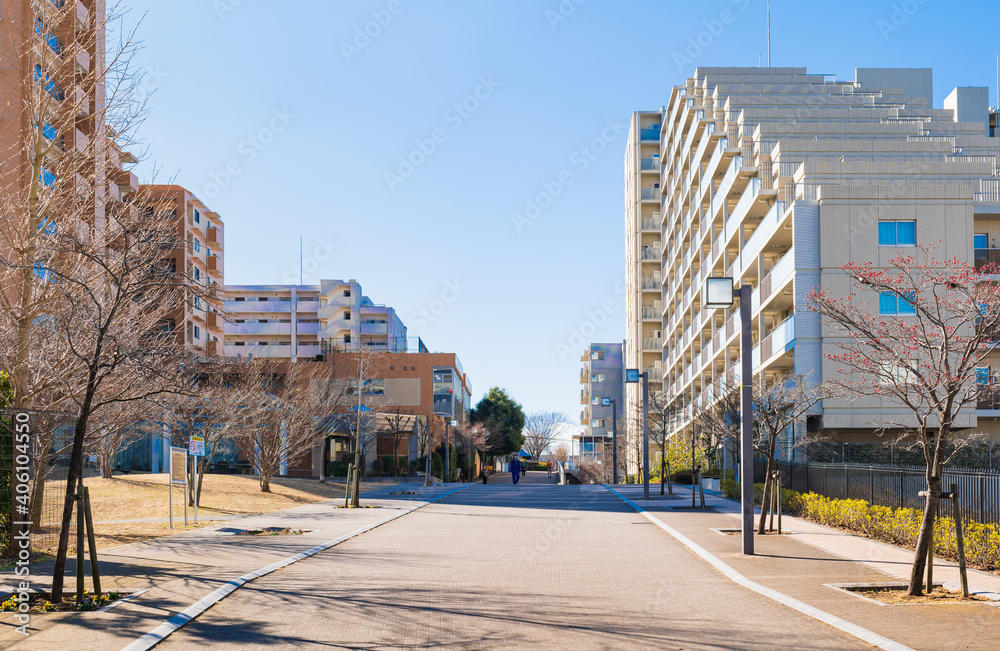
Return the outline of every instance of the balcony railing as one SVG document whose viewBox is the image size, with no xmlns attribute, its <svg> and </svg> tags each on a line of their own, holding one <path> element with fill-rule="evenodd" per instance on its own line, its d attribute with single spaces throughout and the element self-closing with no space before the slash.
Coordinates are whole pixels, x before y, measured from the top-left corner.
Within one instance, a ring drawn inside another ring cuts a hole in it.
<svg viewBox="0 0 1000 651">
<path fill-rule="evenodd" d="M 641 288 L 643 290 L 661 290 L 661 282 L 659 278 L 653 277 L 642 277 Z"/>
<path fill-rule="evenodd" d="M 646 306 L 642 306 L 641 317 L 643 319 L 659 319 L 661 316 L 660 311 L 658 308 Z"/>
<path fill-rule="evenodd" d="M 650 158 L 648 159 L 641 159 L 640 164 L 640 169 L 644 171 L 655 170 L 660 170 L 660 158 Z"/>
<path fill-rule="evenodd" d="M 660 231 L 661 225 L 659 221 L 655 219 L 644 219 L 641 223 L 641 230 L 647 230 Z"/>
<path fill-rule="evenodd" d="M 227 313 L 266 312 L 291 312 L 291 301 L 261 301 L 249 300 L 247 301 L 225 301 L 224 308 Z"/>
<path fill-rule="evenodd" d="M 660 188 L 643 188 L 641 191 L 641 200 L 658 200 L 659 196 Z"/>
<path fill-rule="evenodd" d="M 661 249 L 657 247 L 653 248 L 648 247 L 644 247 L 640 252 L 640 260 L 654 260 L 659 261 L 661 257 Z"/>
<path fill-rule="evenodd" d="M 663 339 L 650 337 L 651 338 L 643 338 L 643 350 L 661 350 L 663 346 Z"/>
<path fill-rule="evenodd" d="M 660 134 L 660 129 L 661 125 L 653 125 L 652 127 L 640 129 L 640 140 L 659 140 Z"/>
</svg>

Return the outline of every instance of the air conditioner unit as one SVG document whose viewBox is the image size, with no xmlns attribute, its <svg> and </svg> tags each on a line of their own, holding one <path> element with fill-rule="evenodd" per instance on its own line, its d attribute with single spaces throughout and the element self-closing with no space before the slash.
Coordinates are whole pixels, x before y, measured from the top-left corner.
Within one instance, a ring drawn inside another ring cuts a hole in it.
<svg viewBox="0 0 1000 651">
<path fill-rule="evenodd" d="M 659 339 L 662 337 L 662 332 L 661 330 L 657 330 L 655 331 L 654 332 L 654 338 Z"/>
<path fill-rule="evenodd" d="M 660 221 L 661 217 L 661 213 L 659 212 L 654 212 L 652 216 L 653 219 L 657 221 Z"/>
<path fill-rule="evenodd" d="M 654 300 L 653 303 L 653 307 L 658 310 L 661 309 L 661 300 Z"/>
</svg>

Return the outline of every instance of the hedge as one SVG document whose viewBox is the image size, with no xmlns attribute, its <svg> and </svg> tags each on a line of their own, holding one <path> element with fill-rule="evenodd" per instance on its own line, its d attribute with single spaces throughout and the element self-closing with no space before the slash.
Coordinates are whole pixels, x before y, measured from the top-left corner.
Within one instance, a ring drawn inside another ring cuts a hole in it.
<svg viewBox="0 0 1000 651">
<path fill-rule="evenodd" d="M 914 549 L 916 544 L 923 516 L 922 510 L 907 508 L 895 508 L 873 505 L 864 500 L 828 498 L 811 492 L 806 495 L 783 488 L 782 493 L 782 511 L 820 524 L 846 530 L 858 535 Z M 1000 526 L 965 520 L 963 529 L 967 564 L 986 571 L 1000 569 Z M 954 518 L 950 517 L 938 517 L 934 532 L 934 554 L 954 561 L 958 558 Z M 725 497 L 738 498 L 739 487 L 734 480 L 724 479 L 720 487 Z M 754 484 L 755 502 L 760 505 L 764 484 Z"/>
</svg>

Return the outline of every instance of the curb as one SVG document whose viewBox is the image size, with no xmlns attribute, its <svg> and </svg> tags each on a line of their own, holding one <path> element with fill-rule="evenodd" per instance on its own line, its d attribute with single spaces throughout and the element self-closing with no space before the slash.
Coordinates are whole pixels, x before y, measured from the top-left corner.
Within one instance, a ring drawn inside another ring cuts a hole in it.
<svg viewBox="0 0 1000 651">
<path fill-rule="evenodd" d="M 390 516 L 294 555 L 229 581 L 125 647 L 121 651 L 145 651 L 156 646 L 173 633 L 203 613 L 229 595 L 247 583 L 328 549 L 452 495 L 468 487 L 468 485 L 446 493 Z"/>
<path fill-rule="evenodd" d="M 606 484 L 606 489 L 637 511 L 668 534 L 676 539 L 735 583 L 826 624 L 876 647 L 888 651 L 915 651 L 910 648 L 871 631 L 828 613 L 749 579 L 693 541 L 655 517 L 649 512 Z"/>
</svg>

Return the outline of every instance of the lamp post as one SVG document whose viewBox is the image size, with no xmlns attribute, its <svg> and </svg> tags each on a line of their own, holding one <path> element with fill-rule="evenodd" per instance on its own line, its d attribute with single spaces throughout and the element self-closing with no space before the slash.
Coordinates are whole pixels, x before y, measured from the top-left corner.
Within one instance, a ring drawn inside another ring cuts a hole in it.
<svg viewBox="0 0 1000 651">
<path fill-rule="evenodd" d="M 612 478 L 612 484 L 618 485 L 617 444 L 617 426 L 616 403 L 616 399 L 606 397 L 602 399 L 602 406 L 612 406 L 612 410 L 613 414 L 612 419 L 613 430 L 612 443 L 613 448 L 612 453 L 612 461 L 613 465 Z"/>
<path fill-rule="evenodd" d="M 649 500 L 649 446 L 648 423 L 648 372 L 643 371 L 641 374 L 638 369 L 626 369 L 625 374 L 625 383 L 638 383 L 641 377 L 643 389 L 643 489 L 644 500 Z"/>
<path fill-rule="evenodd" d="M 446 430 L 445 453 L 446 458 L 443 469 L 444 479 L 443 477 L 444 483 L 449 483 L 450 479 L 450 427 L 456 427 L 459 422 L 455 419 L 449 419 L 445 421 Z"/>
<path fill-rule="evenodd" d="M 753 434 L 752 359 L 751 300 L 752 288 L 748 285 L 742 285 L 736 289 L 734 279 L 729 277 L 710 277 L 705 280 L 703 295 L 705 309 L 731 308 L 737 298 L 740 303 L 741 337 L 741 420 L 740 465 L 742 550 L 745 555 L 754 555 L 753 524 L 754 507 L 753 500 L 753 457 L 752 438 Z"/>
</svg>

